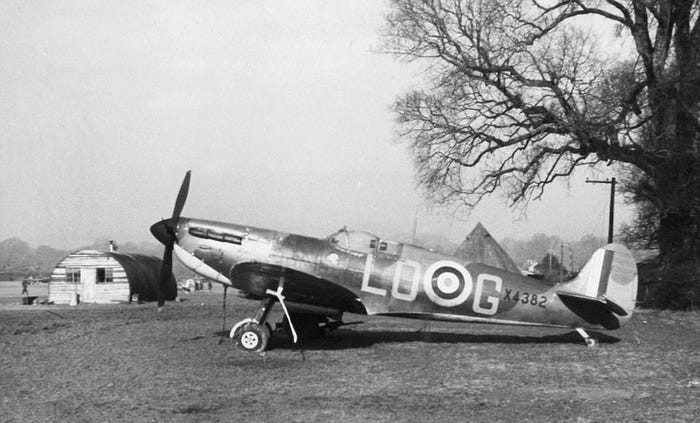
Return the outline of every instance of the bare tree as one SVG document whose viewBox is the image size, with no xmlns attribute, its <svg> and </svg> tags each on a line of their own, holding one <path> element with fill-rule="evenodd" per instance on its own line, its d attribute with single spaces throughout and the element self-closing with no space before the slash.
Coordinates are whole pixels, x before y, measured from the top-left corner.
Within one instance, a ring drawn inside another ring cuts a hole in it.
<svg viewBox="0 0 700 423">
<path fill-rule="evenodd" d="M 697 261 L 700 256 L 700 118 L 700 45 L 699 0 L 553 0 L 393 0 L 384 36 L 385 50 L 409 60 L 423 60 L 426 64 L 426 87 L 405 94 L 395 104 L 401 137 L 409 142 L 421 182 L 436 202 L 457 202 L 471 207 L 497 190 L 505 194 L 512 204 L 522 204 L 541 195 L 546 186 L 556 179 L 568 177 L 577 167 L 616 164 L 630 176 L 625 187 L 648 207 L 658 216 L 658 244 L 662 256 L 674 260 Z M 593 25 L 610 27 L 618 38 L 604 41 L 589 30 Z M 625 50 L 621 46 L 626 39 L 632 47 Z M 611 40 L 621 44 L 611 48 Z"/>
</svg>

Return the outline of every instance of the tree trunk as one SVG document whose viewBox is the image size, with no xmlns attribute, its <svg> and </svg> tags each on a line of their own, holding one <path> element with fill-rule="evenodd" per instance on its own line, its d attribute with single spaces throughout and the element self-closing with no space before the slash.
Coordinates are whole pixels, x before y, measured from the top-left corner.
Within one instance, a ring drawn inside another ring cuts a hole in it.
<svg viewBox="0 0 700 423">
<path fill-rule="evenodd" d="M 659 242 L 660 254 L 663 259 L 668 262 L 682 262 L 693 261 L 697 262 L 699 258 L 698 253 L 698 219 L 688 210 L 680 210 L 678 211 L 670 212 L 661 217 L 659 229 Z"/>
<path fill-rule="evenodd" d="M 660 249 L 659 260 L 659 277 L 662 289 L 655 299 L 656 305 L 664 308 L 685 309 L 697 309 L 700 305 L 699 252 L 700 243 L 698 237 L 699 220 L 697 216 L 687 210 L 670 212 L 661 217 L 658 236 Z"/>
<path fill-rule="evenodd" d="M 655 71 L 655 79 L 649 87 L 651 109 L 653 113 L 655 145 L 661 146 L 666 156 L 662 164 L 655 169 L 652 177 L 656 190 L 660 219 L 658 232 L 660 275 L 665 287 L 664 297 L 669 301 L 662 306 L 686 309 L 700 307 L 700 284 L 698 266 L 700 262 L 700 165 L 698 158 L 700 131 L 697 117 L 700 110 L 700 72 L 698 66 L 699 57 L 696 52 L 698 39 L 691 31 L 690 20 L 692 2 L 687 2 L 677 10 L 676 30 L 674 34 L 676 62 L 674 66 L 665 70 L 661 67 Z"/>
</svg>

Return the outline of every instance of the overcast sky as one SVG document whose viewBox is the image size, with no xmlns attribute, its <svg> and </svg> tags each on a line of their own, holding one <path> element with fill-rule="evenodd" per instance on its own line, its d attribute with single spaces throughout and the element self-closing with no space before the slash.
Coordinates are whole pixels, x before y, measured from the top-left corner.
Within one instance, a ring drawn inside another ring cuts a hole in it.
<svg viewBox="0 0 700 423">
<path fill-rule="evenodd" d="M 539 231 L 573 240 L 587 233 L 606 236 L 608 186 L 584 184 L 585 176 L 612 176 L 578 173 L 570 188 L 555 185 L 541 202 L 530 205 L 526 219 L 497 197 L 475 210 L 472 215 L 426 212 L 405 145 L 396 142 L 394 117 L 389 108 L 396 96 L 421 83 L 418 69 L 376 52 L 387 4 L 382 1 L 132 1 L 0 1 L 0 241 L 14 235 L 37 245 L 73 248 L 104 237 L 124 241 L 153 240 L 147 228 L 155 221 L 170 214 L 184 171 L 193 170 L 191 191 L 183 215 L 236 222 L 323 237 L 343 225 L 391 237 L 410 232 L 418 208 L 418 231 L 460 240 L 480 220 L 498 240 L 507 237 L 525 238 Z M 630 220 L 630 211 L 618 201 L 618 222 Z"/>
</svg>

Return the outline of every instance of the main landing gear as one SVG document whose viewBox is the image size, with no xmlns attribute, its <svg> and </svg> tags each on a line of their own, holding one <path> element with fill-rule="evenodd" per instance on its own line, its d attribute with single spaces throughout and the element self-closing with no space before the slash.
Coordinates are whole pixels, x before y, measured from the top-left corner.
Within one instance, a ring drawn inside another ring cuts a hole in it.
<svg viewBox="0 0 700 423">
<path fill-rule="evenodd" d="M 285 298 L 283 294 L 283 289 L 285 277 L 283 273 L 276 291 L 268 289 L 266 291 L 267 296 L 263 298 L 260 306 L 254 318 L 245 319 L 237 324 L 231 329 L 230 336 L 233 340 L 237 349 L 248 352 L 262 352 L 267 348 L 272 332 L 270 327 L 266 320 L 270 310 L 277 299 L 282 307 L 288 323 L 288 327 L 294 343 L 298 340 L 297 334 L 285 303 Z"/>
<path fill-rule="evenodd" d="M 262 301 L 261 305 L 254 318 L 248 318 L 241 321 L 234 325 L 230 332 L 230 337 L 232 338 L 237 349 L 247 352 L 262 352 L 267 348 L 272 332 L 270 325 L 265 321 L 274 303 L 275 297 L 265 297 Z"/>
<path fill-rule="evenodd" d="M 275 301 L 279 302 L 284 312 L 285 318 L 279 326 L 290 335 L 295 344 L 299 339 L 295 325 L 301 330 L 300 334 L 305 338 L 317 337 L 344 324 L 340 318 L 332 322 L 326 316 L 313 314 L 295 313 L 291 317 L 286 305 L 283 290 L 286 277 L 284 271 L 281 276 L 276 290 L 267 289 L 255 317 L 245 319 L 234 325 L 230 332 L 230 338 L 232 338 L 237 349 L 247 352 L 265 352 L 271 338 L 272 330 L 267 320 L 268 315 Z"/>
<path fill-rule="evenodd" d="M 588 347 L 594 347 L 598 345 L 598 340 L 595 338 L 589 336 L 586 331 L 582 328 L 576 328 L 576 330 L 583 338 L 585 342 Z"/>
<path fill-rule="evenodd" d="M 282 330 L 290 336 L 295 344 L 299 338 L 306 339 L 317 338 L 322 336 L 327 332 L 346 324 L 339 320 L 331 322 L 328 317 L 316 314 L 298 313 L 289 313 L 284 302 L 284 298 L 279 288 L 277 292 L 268 290 L 268 296 L 263 299 L 255 317 L 242 320 L 232 327 L 229 337 L 233 339 L 235 347 L 240 351 L 261 353 L 267 349 L 273 331 L 267 320 L 268 315 L 275 301 L 279 301 L 284 311 L 285 316 L 282 322 L 276 324 L 276 328 Z"/>
</svg>

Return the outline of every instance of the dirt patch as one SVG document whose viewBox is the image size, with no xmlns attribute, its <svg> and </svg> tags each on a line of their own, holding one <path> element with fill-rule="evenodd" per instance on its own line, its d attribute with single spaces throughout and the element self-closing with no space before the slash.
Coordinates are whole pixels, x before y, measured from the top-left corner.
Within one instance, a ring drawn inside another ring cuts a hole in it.
<svg viewBox="0 0 700 423">
<path fill-rule="evenodd" d="M 474 325 L 349 316 L 345 320 L 365 320 L 365 324 L 339 329 L 326 338 L 294 346 L 282 334 L 273 336 L 274 348 L 264 355 L 237 353 L 227 337 L 221 345 L 221 296 L 200 292 L 179 303 L 169 303 L 160 316 L 154 304 L 11 307 L 0 308 L 0 411 L 3 421 L 242 421 L 515 421 L 697 421 L 700 417 L 700 314 L 676 312 L 639 312 L 625 329 L 599 334 L 602 343 L 595 349 L 586 348 L 577 333 L 567 330 Z M 229 295 L 227 328 L 237 321 L 253 314 L 257 304 Z"/>
</svg>

